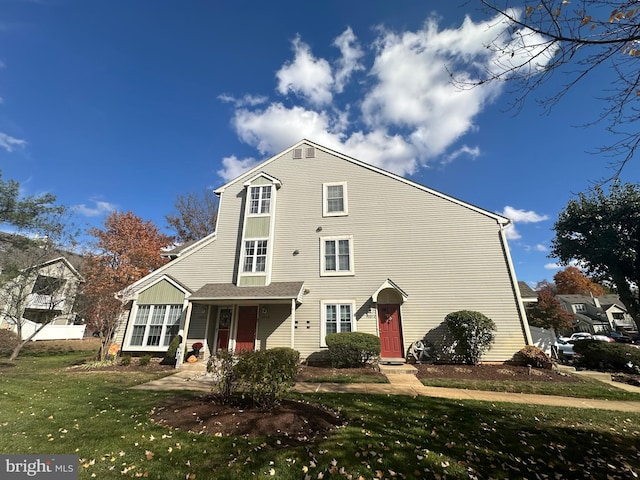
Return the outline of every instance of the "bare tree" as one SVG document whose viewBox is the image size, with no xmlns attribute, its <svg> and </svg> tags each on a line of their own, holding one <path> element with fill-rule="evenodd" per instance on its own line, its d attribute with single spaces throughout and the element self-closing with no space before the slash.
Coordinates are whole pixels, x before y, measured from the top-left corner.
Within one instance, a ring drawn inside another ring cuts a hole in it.
<svg viewBox="0 0 640 480">
<path fill-rule="evenodd" d="M 54 239 L 48 236 L 33 239 L 19 235 L 8 235 L 4 234 L 0 242 L 3 253 L 0 277 L 0 321 L 4 328 L 14 329 L 20 340 L 9 357 L 9 361 L 15 360 L 24 346 L 45 327 L 54 322 L 68 324 L 75 320 L 74 307 L 75 297 L 81 279 L 76 269 L 66 257 L 72 254 L 63 251 Z M 27 330 L 28 325 L 33 326 L 33 330 Z"/>
<path fill-rule="evenodd" d="M 197 240 L 201 239 L 215 231 L 218 209 L 218 199 L 211 189 L 206 189 L 201 193 L 190 192 L 185 195 L 177 195 L 175 202 L 175 211 L 173 214 L 164 216 L 170 228 L 176 232 L 176 240 L 180 243 Z"/>
<path fill-rule="evenodd" d="M 614 177 L 618 176 L 625 165 L 633 156 L 640 142 L 640 129 L 637 122 L 640 118 L 637 102 L 640 97 L 640 73 L 638 68 L 640 57 L 640 6 L 637 1 L 606 0 L 481 0 L 482 5 L 505 27 L 486 47 L 493 55 L 494 63 L 475 79 L 459 79 L 452 73 L 455 82 L 464 88 L 499 81 L 509 81 L 515 83 L 516 105 L 520 107 L 529 94 L 546 82 L 556 71 L 567 75 L 562 87 L 553 95 L 540 101 L 547 109 L 551 109 L 567 92 L 597 69 L 608 69 L 615 73 L 614 81 L 601 86 L 602 111 L 591 123 L 604 121 L 607 129 L 619 138 L 615 143 L 602 147 L 600 151 L 613 157 Z"/>
</svg>

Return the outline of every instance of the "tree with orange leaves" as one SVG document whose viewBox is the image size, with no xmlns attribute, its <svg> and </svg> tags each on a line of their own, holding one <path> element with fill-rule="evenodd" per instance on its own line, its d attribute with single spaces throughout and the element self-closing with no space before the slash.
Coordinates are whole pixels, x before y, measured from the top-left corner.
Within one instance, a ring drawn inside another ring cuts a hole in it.
<svg viewBox="0 0 640 480">
<path fill-rule="evenodd" d="M 101 347 L 98 356 L 100 360 L 104 360 L 108 353 L 111 341 L 123 312 L 123 302 L 115 295 L 124 290 L 131 284 L 163 265 L 167 260 L 160 257 L 161 250 L 171 244 L 174 239 L 164 234 L 150 221 L 145 221 L 130 211 L 125 213 L 113 212 L 106 218 L 103 229 L 92 228 L 87 232 L 96 239 L 93 245 L 93 253 L 88 254 L 83 271 L 85 282 L 82 301 L 82 310 L 89 326 L 101 340 Z"/>
<path fill-rule="evenodd" d="M 554 281 L 556 286 L 557 294 L 561 295 L 572 294 L 600 296 L 605 294 L 604 288 L 600 285 L 594 282 L 583 274 L 581 270 L 573 266 L 568 266 L 565 270 L 557 272 L 554 276 Z"/>
</svg>

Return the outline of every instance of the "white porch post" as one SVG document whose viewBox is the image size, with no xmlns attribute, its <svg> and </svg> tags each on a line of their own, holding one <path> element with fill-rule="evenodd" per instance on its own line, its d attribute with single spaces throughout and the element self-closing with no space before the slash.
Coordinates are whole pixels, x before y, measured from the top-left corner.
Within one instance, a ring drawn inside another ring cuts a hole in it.
<svg viewBox="0 0 640 480">
<path fill-rule="evenodd" d="M 182 339 L 181 348 L 182 356 L 186 351 L 187 340 L 187 336 L 189 328 L 191 315 L 192 311 L 192 307 L 193 303 L 189 301 L 187 307 L 185 318 L 184 328 L 182 334 Z M 180 358 L 180 363 L 182 363 L 182 358 Z"/>
<path fill-rule="evenodd" d="M 290 346 L 293 350 L 295 346 L 295 311 L 296 299 L 291 299 L 291 325 Z"/>
</svg>

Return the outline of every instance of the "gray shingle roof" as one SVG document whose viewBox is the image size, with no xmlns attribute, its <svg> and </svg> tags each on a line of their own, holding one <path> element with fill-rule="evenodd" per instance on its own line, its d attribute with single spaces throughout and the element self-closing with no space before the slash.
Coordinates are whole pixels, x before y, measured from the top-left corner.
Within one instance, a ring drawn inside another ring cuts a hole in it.
<svg viewBox="0 0 640 480">
<path fill-rule="evenodd" d="M 265 286 L 255 286 L 239 287 L 231 283 L 213 284 L 215 283 L 207 284 L 195 292 L 190 298 L 191 301 L 216 300 L 264 300 L 287 299 L 299 299 L 304 282 L 300 281 L 297 282 L 275 282 Z"/>
</svg>

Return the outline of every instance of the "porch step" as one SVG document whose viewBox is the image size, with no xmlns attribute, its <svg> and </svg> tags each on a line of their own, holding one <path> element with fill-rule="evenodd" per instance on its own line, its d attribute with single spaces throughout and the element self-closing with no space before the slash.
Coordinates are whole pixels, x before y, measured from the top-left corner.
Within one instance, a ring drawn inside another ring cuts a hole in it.
<svg viewBox="0 0 640 480">
<path fill-rule="evenodd" d="M 402 365 L 406 364 L 406 360 L 403 358 L 385 358 L 379 360 L 379 364 L 382 365 Z"/>
<path fill-rule="evenodd" d="M 409 364 L 404 363 L 399 365 L 397 364 L 390 365 L 388 364 L 380 364 L 379 366 L 381 374 L 388 375 L 416 375 L 417 370 L 414 366 Z"/>
</svg>

